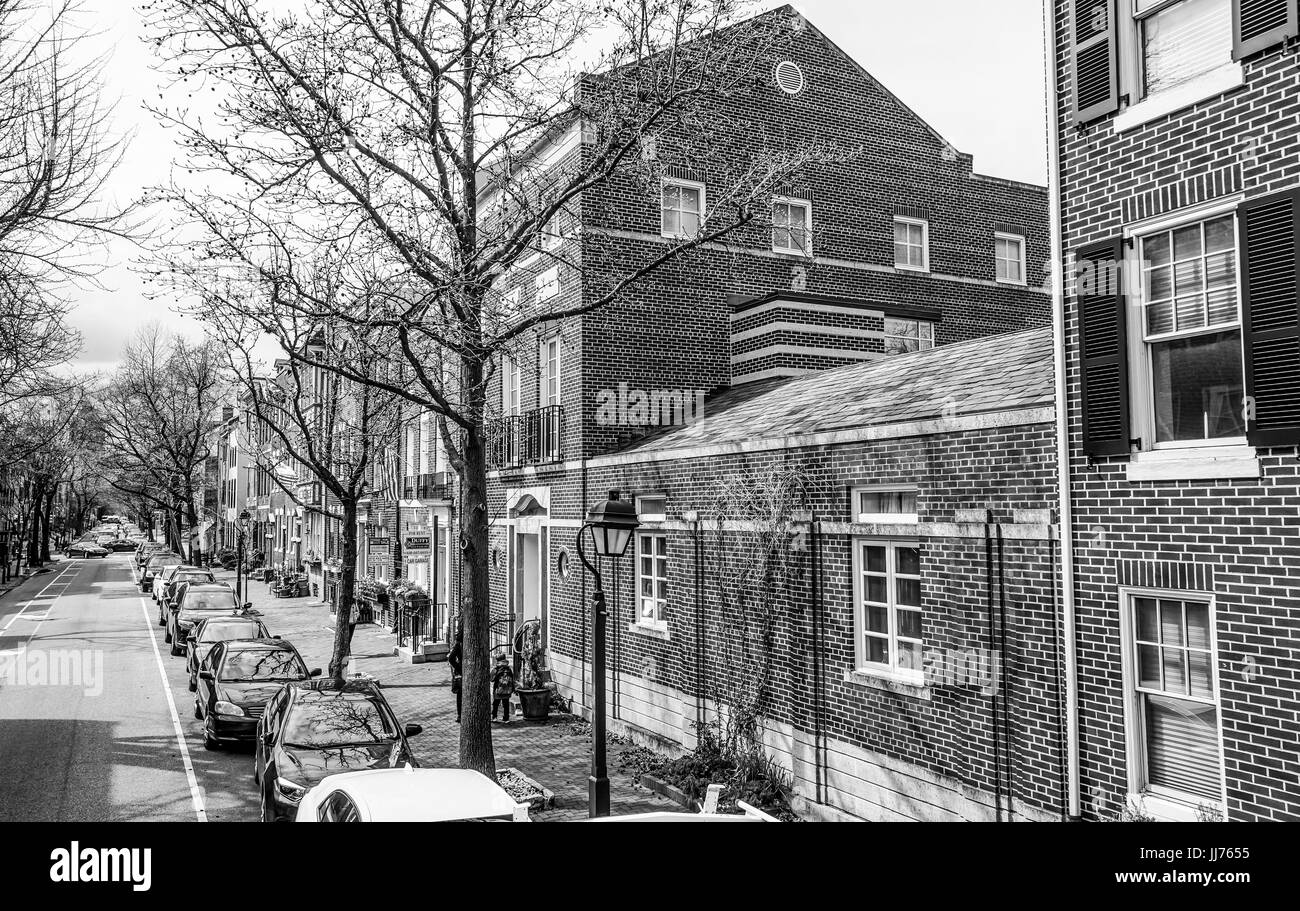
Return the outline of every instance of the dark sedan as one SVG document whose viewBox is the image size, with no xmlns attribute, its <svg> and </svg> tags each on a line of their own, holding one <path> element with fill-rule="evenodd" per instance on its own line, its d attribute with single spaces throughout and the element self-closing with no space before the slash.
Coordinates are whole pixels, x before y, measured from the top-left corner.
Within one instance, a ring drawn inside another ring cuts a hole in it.
<svg viewBox="0 0 1300 911">
<path fill-rule="evenodd" d="M 209 749 L 217 749 L 224 743 L 251 741 L 255 736 L 258 723 L 268 700 L 286 683 L 305 681 L 321 673 L 319 668 L 309 671 L 294 646 L 279 639 L 236 640 L 217 643 L 199 667 L 194 716 L 204 722 L 204 744 Z"/>
<path fill-rule="evenodd" d="M 170 605 L 177 600 L 181 584 L 187 582 L 211 583 L 216 582 L 216 578 L 209 570 L 187 565 L 178 565 L 168 574 L 164 575 L 157 583 L 161 590 L 157 599 L 159 606 L 159 626 L 166 626 Z"/>
<path fill-rule="evenodd" d="M 413 724 L 401 726 L 377 684 L 369 680 L 348 680 L 340 686 L 328 680 L 286 685 L 267 704 L 266 711 L 257 726 L 253 775 L 260 788 L 261 821 L 294 821 L 299 803 L 306 791 L 330 774 L 376 768 L 399 767 L 407 763 L 418 766 L 406 738 L 421 733 L 421 726 Z"/>
<path fill-rule="evenodd" d="M 165 639 L 171 646 L 170 653 L 174 656 L 185 654 L 187 639 L 191 630 L 200 620 L 215 616 L 238 614 L 250 608 L 251 604 L 239 605 L 232 590 L 223 583 L 185 583 L 178 600 L 172 603 L 169 609 L 168 623 Z"/>
<path fill-rule="evenodd" d="M 83 540 L 68 546 L 65 552 L 69 557 L 92 558 L 104 558 L 109 554 L 109 550 L 90 541 Z"/>
<path fill-rule="evenodd" d="M 197 690 L 198 671 L 204 660 L 213 648 L 220 642 L 241 639 L 273 639 L 266 627 L 260 620 L 250 616 L 218 616 L 202 620 L 191 631 L 187 645 L 187 669 L 190 675 L 189 689 L 192 693 Z"/>
</svg>

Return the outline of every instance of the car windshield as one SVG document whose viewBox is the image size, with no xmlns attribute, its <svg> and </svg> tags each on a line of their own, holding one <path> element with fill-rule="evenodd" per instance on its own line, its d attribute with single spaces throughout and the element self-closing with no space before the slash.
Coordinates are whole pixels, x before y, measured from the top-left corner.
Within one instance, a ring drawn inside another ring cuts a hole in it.
<svg viewBox="0 0 1300 911">
<path fill-rule="evenodd" d="M 329 697 L 298 704 L 290 712 L 284 727 L 283 743 L 288 747 L 326 748 L 377 743 L 395 740 L 397 735 L 385 714 L 376 702 L 364 696 L 349 695 Z"/>
<path fill-rule="evenodd" d="M 250 620 L 235 620 L 217 623 L 209 622 L 205 625 L 202 633 L 199 637 L 198 641 L 206 643 L 235 639 L 260 638 L 263 632 L 261 625 L 258 621 Z"/>
<path fill-rule="evenodd" d="M 196 592 L 191 590 L 187 592 L 183 605 L 185 611 L 199 611 L 236 610 L 238 606 L 233 593 L 228 591 Z"/>
<path fill-rule="evenodd" d="M 170 559 L 166 557 L 152 557 L 148 564 L 148 569 L 157 571 Z"/>
<path fill-rule="evenodd" d="M 293 681 L 307 679 L 307 670 L 295 653 L 288 649 L 245 649 L 228 651 L 220 669 L 220 679 L 227 681 Z"/>
<path fill-rule="evenodd" d="M 205 572 L 181 572 L 173 577 L 173 581 L 180 582 L 188 581 L 189 582 L 207 582 L 214 581 L 212 574 Z"/>
</svg>

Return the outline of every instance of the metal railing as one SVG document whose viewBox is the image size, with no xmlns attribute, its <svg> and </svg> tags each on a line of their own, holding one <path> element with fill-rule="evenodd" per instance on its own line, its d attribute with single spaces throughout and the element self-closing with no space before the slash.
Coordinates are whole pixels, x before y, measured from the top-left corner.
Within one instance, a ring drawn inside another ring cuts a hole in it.
<svg viewBox="0 0 1300 911">
<path fill-rule="evenodd" d="M 421 642 L 444 641 L 446 634 L 445 628 L 449 604 L 421 600 L 413 603 L 397 600 L 390 604 L 393 631 L 401 644 L 412 646 Z"/>
<path fill-rule="evenodd" d="M 448 489 L 447 472 L 436 472 L 417 475 L 406 478 L 403 487 L 403 499 L 445 499 L 449 496 Z"/>
<path fill-rule="evenodd" d="M 508 468 L 557 462 L 562 459 L 565 418 L 563 406 L 556 405 L 539 408 L 522 414 L 504 417 L 489 423 L 487 429 L 488 460 L 494 468 Z"/>
</svg>

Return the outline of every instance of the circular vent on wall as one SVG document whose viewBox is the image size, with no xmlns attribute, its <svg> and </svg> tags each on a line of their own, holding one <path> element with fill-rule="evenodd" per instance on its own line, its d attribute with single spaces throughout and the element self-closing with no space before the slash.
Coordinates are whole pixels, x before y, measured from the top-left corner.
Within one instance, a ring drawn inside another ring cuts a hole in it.
<svg viewBox="0 0 1300 911">
<path fill-rule="evenodd" d="M 775 66 L 774 77 L 776 85 L 784 92 L 791 95 L 799 94 L 805 87 L 805 80 L 804 75 L 800 67 L 792 61 L 782 61 Z"/>
</svg>

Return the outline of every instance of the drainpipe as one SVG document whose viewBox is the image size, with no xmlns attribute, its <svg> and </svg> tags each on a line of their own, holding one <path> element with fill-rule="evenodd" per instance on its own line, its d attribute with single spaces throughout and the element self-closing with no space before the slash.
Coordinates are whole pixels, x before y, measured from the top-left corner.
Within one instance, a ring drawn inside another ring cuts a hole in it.
<svg viewBox="0 0 1300 911">
<path fill-rule="evenodd" d="M 1064 251 L 1059 152 L 1060 122 L 1057 92 L 1058 76 L 1054 0 L 1043 0 L 1043 15 L 1046 56 L 1046 96 L 1048 116 L 1049 210 L 1051 254 L 1057 265 L 1051 269 L 1055 382 L 1056 430 L 1061 570 L 1061 594 L 1065 668 L 1066 758 L 1068 786 L 1067 802 L 1069 820 L 1081 819 L 1081 777 L 1080 772 L 1074 570 L 1069 454 L 1066 349 L 1064 304 Z"/>
</svg>

